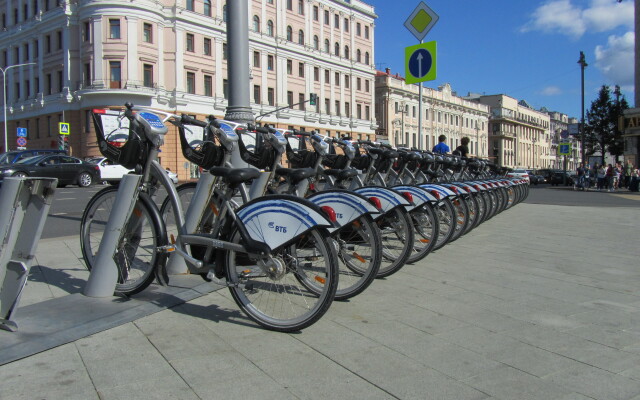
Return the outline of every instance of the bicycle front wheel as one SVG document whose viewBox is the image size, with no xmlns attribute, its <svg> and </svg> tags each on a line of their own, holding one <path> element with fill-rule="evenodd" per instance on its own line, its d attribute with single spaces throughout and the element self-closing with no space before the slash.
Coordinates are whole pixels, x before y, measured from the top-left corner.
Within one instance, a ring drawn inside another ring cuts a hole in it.
<svg viewBox="0 0 640 400">
<path fill-rule="evenodd" d="M 114 260 L 118 269 L 118 278 L 115 289 L 115 294 L 126 295 L 132 295 L 143 290 L 151 284 L 155 277 L 156 268 L 160 268 L 166 260 L 166 256 L 158 252 L 158 247 L 166 244 L 166 238 L 162 234 L 162 230 L 152 216 L 152 212 L 144 201 L 138 200 L 128 221 L 126 222 L 114 255 Z M 81 219 L 80 234 L 81 251 L 86 266 L 90 271 L 94 267 L 98 250 L 106 229 L 109 216 L 114 212 L 113 208 L 118 188 L 114 187 L 108 187 L 95 194 L 87 205 Z"/>
<path fill-rule="evenodd" d="M 329 240 L 329 234 L 326 229 L 314 228 L 292 242 L 272 252 L 270 259 L 255 260 L 242 253 L 229 250 L 219 253 L 218 260 L 224 269 L 232 297 L 247 316 L 260 325 L 271 330 L 285 332 L 298 331 L 311 325 L 324 315 L 333 301 L 338 283 L 338 270 L 336 254 Z M 233 243 L 242 243 L 242 238 L 237 230 L 230 236 Z"/>
</svg>

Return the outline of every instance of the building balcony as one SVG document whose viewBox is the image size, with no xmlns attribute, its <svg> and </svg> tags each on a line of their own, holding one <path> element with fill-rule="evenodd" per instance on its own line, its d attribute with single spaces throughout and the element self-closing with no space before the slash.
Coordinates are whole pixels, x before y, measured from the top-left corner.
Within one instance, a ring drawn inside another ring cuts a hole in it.
<svg viewBox="0 0 640 400">
<path fill-rule="evenodd" d="M 76 83 L 76 87 L 80 94 L 88 94 L 93 91 L 117 90 L 129 93 L 134 92 L 133 94 L 139 95 L 154 96 L 160 89 L 157 83 L 146 83 L 142 81 L 126 80 L 94 80 L 90 81 L 80 81 Z"/>
</svg>

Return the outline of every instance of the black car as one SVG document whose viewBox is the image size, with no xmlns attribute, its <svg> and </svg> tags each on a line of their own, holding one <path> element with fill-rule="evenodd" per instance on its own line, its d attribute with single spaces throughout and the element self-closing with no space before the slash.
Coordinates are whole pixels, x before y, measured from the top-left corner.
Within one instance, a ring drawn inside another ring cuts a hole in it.
<svg viewBox="0 0 640 400">
<path fill-rule="evenodd" d="M 66 155 L 66 152 L 64 150 L 54 149 L 30 149 L 28 150 L 19 150 L 11 151 L 4 153 L 0 155 L 0 165 L 7 164 L 12 164 L 18 162 L 23 159 L 40 155 L 53 154 L 61 154 Z"/>
<path fill-rule="evenodd" d="M 75 184 L 82 187 L 86 187 L 100 180 L 100 172 L 99 168 L 96 164 L 88 163 L 74 157 L 58 154 L 52 154 L 48 155 L 43 155 L 27 158 L 13 164 L 0 166 L 0 182 L 6 177 L 49 177 L 58 179 L 58 187 L 62 187 L 69 184 Z"/>
<path fill-rule="evenodd" d="M 563 184 L 567 186 L 573 186 L 574 182 L 574 180 L 570 174 L 569 172 L 558 171 L 554 171 L 551 175 L 550 179 L 548 181 L 552 186 L 563 185 Z M 565 178 L 566 176 L 566 180 L 565 182 Z"/>
</svg>

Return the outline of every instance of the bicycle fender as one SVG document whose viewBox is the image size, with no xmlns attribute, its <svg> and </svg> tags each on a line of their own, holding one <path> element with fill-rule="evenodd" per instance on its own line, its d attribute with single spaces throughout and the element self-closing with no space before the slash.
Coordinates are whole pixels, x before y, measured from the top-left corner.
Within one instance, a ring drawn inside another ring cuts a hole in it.
<svg viewBox="0 0 640 400">
<path fill-rule="evenodd" d="M 417 186 L 401 185 L 392 187 L 392 189 L 398 192 L 407 192 L 411 194 L 413 198 L 413 206 L 407 208 L 408 211 L 421 206 L 427 202 L 436 203 L 438 202 L 438 199 L 426 190 Z"/>
<path fill-rule="evenodd" d="M 477 193 L 478 191 L 472 185 L 467 182 L 455 182 L 450 185 L 452 185 L 461 188 L 467 192 L 468 193 Z"/>
<path fill-rule="evenodd" d="M 382 214 L 372 216 L 377 219 L 386 213 L 399 206 L 408 206 L 412 204 L 400 193 L 388 188 L 379 186 L 369 186 L 355 189 L 355 192 L 368 198 L 375 197 L 380 201 Z"/>
<path fill-rule="evenodd" d="M 329 206 L 335 211 L 338 225 L 343 226 L 353 221 L 366 213 L 372 214 L 378 214 L 379 212 L 375 206 L 365 197 L 356 193 L 351 192 L 344 190 L 337 189 L 314 193 L 306 198 L 318 206 Z M 332 232 L 333 228 L 328 230 Z"/>
<path fill-rule="evenodd" d="M 443 186 L 434 184 L 423 184 L 418 186 L 420 187 L 430 191 L 435 191 L 439 193 L 442 198 L 447 197 L 453 197 L 458 196 L 454 192 L 447 188 Z"/>
<path fill-rule="evenodd" d="M 315 227 L 330 227 L 334 226 L 316 205 L 304 199 L 293 196 L 277 195 L 272 195 L 253 200 L 238 208 L 236 212 L 239 221 L 243 226 L 250 238 L 258 242 L 265 243 L 273 250 L 310 230 Z"/>
</svg>

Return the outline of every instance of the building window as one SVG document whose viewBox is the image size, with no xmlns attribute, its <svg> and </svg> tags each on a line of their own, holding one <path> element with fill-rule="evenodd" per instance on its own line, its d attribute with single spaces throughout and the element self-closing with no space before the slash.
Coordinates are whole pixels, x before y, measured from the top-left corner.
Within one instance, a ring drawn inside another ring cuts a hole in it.
<svg viewBox="0 0 640 400">
<path fill-rule="evenodd" d="M 330 23 L 330 15 L 328 10 L 325 10 L 324 13 L 324 23 L 325 25 L 329 25 Z"/>
<path fill-rule="evenodd" d="M 370 62 L 369 57 L 370 59 L 369 54 L 368 52 L 367 52 L 365 52 L 365 64 L 368 65 L 369 65 L 369 60 Z"/>
<path fill-rule="evenodd" d="M 330 84 L 330 72 L 327 68 L 325 71 L 325 84 Z"/>
<path fill-rule="evenodd" d="M 334 28 L 339 29 L 340 27 L 340 19 L 338 14 L 335 14 L 334 17 Z"/>
<path fill-rule="evenodd" d="M 357 36 L 361 36 L 361 25 L 358 21 L 358 23 L 356 23 L 356 34 Z"/>
<path fill-rule="evenodd" d="M 338 42 L 336 42 L 334 46 L 334 54 L 335 56 L 339 56 L 340 52 L 340 47 Z"/>
<path fill-rule="evenodd" d="M 302 0 L 298 0 L 298 12 L 300 15 L 304 15 L 304 1 Z"/>
<path fill-rule="evenodd" d="M 298 101 L 299 105 L 299 109 L 304 111 L 305 109 L 305 94 L 300 92 Z"/>
<path fill-rule="evenodd" d="M 349 47 L 347 46 L 345 46 L 344 49 L 344 57 L 347 59 L 351 58 L 350 57 Z"/>
<path fill-rule="evenodd" d="M 267 23 L 267 34 L 269 37 L 273 37 L 274 35 L 274 26 L 273 21 L 269 20 Z"/>
<path fill-rule="evenodd" d="M 292 60 L 287 60 L 287 74 L 291 75 L 292 73 Z"/>
<path fill-rule="evenodd" d="M 50 35 L 46 35 L 45 38 L 45 53 L 48 54 L 51 52 L 51 37 Z"/>
<path fill-rule="evenodd" d="M 330 110 L 330 101 L 329 99 L 325 99 L 325 112 L 326 114 L 330 114 L 331 113 Z"/>
<path fill-rule="evenodd" d="M 345 115 L 346 117 L 350 117 L 350 104 L 349 102 L 345 102 Z"/>
<path fill-rule="evenodd" d="M 328 39 L 325 39 L 324 46 L 324 51 L 328 53 L 329 53 L 330 49 L 330 43 Z"/>
<path fill-rule="evenodd" d="M 204 55 L 210 56 L 212 54 L 211 49 L 211 39 L 209 38 L 204 38 L 203 43 L 203 51 Z"/>
<path fill-rule="evenodd" d="M 48 95 L 52 94 L 52 73 L 51 75 L 50 73 L 45 76 L 45 90 L 46 88 L 45 94 Z"/>
<path fill-rule="evenodd" d="M 119 61 L 111 61 L 109 62 L 110 74 L 110 88 L 121 88 L 121 62 Z"/>
<path fill-rule="evenodd" d="M 288 41 L 292 41 L 292 28 L 291 26 L 287 26 L 286 33 L 286 40 Z"/>
<path fill-rule="evenodd" d="M 356 114 L 357 119 L 362 119 L 362 106 L 359 104 L 357 104 L 357 109 L 356 107 L 357 112 L 357 116 Z"/>
<path fill-rule="evenodd" d="M 227 22 L 228 19 L 227 6 L 225 3 L 223 6 L 223 22 Z"/>
<path fill-rule="evenodd" d="M 190 52 L 194 52 L 195 47 L 194 42 L 195 42 L 194 35 L 192 34 L 186 34 L 186 50 Z"/>
<path fill-rule="evenodd" d="M 360 63 L 361 61 L 361 50 L 359 49 L 357 49 L 356 54 L 356 61 Z"/>
<path fill-rule="evenodd" d="M 91 25 L 89 21 L 83 23 L 83 41 L 88 42 L 92 41 L 91 40 Z"/>
<path fill-rule="evenodd" d="M 24 43 L 23 60 L 25 62 L 27 62 L 29 59 L 29 45 L 27 42 L 25 45 Z"/>
<path fill-rule="evenodd" d="M 338 117 L 339 116 L 341 115 L 340 106 L 340 102 L 339 100 L 335 100 L 335 113 Z"/>
<path fill-rule="evenodd" d="M 89 63 L 85 63 L 84 66 L 84 75 L 83 77 L 84 87 L 90 87 L 91 85 L 91 64 Z M 38 89 L 37 87 L 36 90 Z"/>
<path fill-rule="evenodd" d="M 223 60 L 227 60 L 228 56 L 228 47 L 226 43 L 223 43 L 222 47 L 223 53 Z"/>
<path fill-rule="evenodd" d="M 261 104 L 261 89 L 259 85 L 254 85 L 253 89 L 253 93 L 254 99 L 253 99 L 255 104 Z"/>
<path fill-rule="evenodd" d="M 194 5 L 195 1 L 193 0 L 186 0 L 186 9 L 189 11 L 194 11 L 195 9 Z"/>
<path fill-rule="evenodd" d="M 293 93 L 292 91 L 288 91 L 287 94 L 287 103 L 290 109 L 291 107 L 292 109 L 293 101 Z"/>
<path fill-rule="evenodd" d="M 186 76 L 186 80 L 187 92 L 190 94 L 195 94 L 195 73 L 191 72 L 187 72 Z"/>
<path fill-rule="evenodd" d="M 303 30 L 299 30 L 298 35 L 298 44 L 303 45 L 304 45 L 304 34 Z"/>
<path fill-rule="evenodd" d="M 345 83 L 345 88 L 350 88 L 350 77 L 349 75 L 345 75 L 344 79 Z"/>
<path fill-rule="evenodd" d="M 144 64 L 143 71 L 143 85 L 150 88 L 153 87 L 153 65 L 149 64 Z"/>
<path fill-rule="evenodd" d="M 226 99 L 228 99 L 229 92 L 229 88 L 228 81 L 227 79 L 223 79 L 223 97 Z"/>
<path fill-rule="evenodd" d="M 152 29 L 152 25 L 148 23 L 144 23 L 143 26 L 143 38 L 144 42 L 148 43 L 152 43 L 153 41 Z"/>
<path fill-rule="evenodd" d="M 64 85 L 63 72 L 61 71 L 57 71 L 58 85 L 58 92 L 62 92 L 63 90 Z"/>
<path fill-rule="evenodd" d="M 254 15 L 253 20 L 253 31 L 257 33 L 261 32 L 260 31 L 260 18 L 256 15 Z"/>
<path fill-rule="evenodd" d="M 25 80 L 24 85 L 25 97 L 28 98 L 31 96 L 30 83 L 29 79 Z"/>
<path fill-rule="evenodd" d="M 204 92 L 205 96 L 212 97 L 213 95 L 213 80 L 211 75 L 204 75 Z"/>
<path fill-rule="evenodd" d="M 34 57 L 36 60 L 39 56 L 39 41 L 35 39 L 33 47 L 34 53 Z"/>
<path fill-rule="evenodd" d="M 367 26 L 365 26 L 364 33 L 365 39 L 369 39 L 369 27 Z"/>
<path fill-rule="evenodd" d="M 370 108 L 369 106 L 365 106 L 365 118 L 366 120 L 370 120 Z"/>
<path fill-rule="evenodd" d="M 370 90 L 370 82 L 369 80 L 365 80 L 365 92 L 369 92 Z"/>
<path fill-rule="evenodd" d="M 357 83 L 356 88 L 357 90 L 361 90 L 361 78 L 358 77 L 356 80 L 356 85 Z"/>
<path fill-rule="evenodd" d="M 274 56 L 272 55 L 268 55 L 267 57 L 268 65 L 267 63 L 267 68 L 269 71 L 273 71 L 274 69 Z"/>
<path fill-rule="evenodd" d="M 211 0 L 204 0 L 204 15 L 209 16 L 211 16 Z"/>
<path fill-rule="evenodd" d="M 110 34 L 109 38 L 112 39 L 120 39 L 120 20 L 118 19 L 109 19 L 109 24 Z"/>
<path fill-rule="evenodd" d="M 292 4 L 292 0 L 286 0 L 286 4 L 287 10 L 288 10 L 292 11 L 293 7 Z"/>
<path fill-rule="evenodd" d="M 334 82 L 336 86 L 340 86 L 340 76 L 339 72 L 335 72 L 335 77 Z"/>
<path fill-rule="evenodd" d="M 319 21 L 319 10 L 318 6 L 314 6 L 313 9 L 313 20 L 315 21 Z"/>
<path fill-rule="evenodd" d="M 305 76 L 304 71 L 304 67 L 305 67 L 304 63 L 300 62 L 299 65 L 298 76 L 303 78 Z"/>
<path fill-rule="evenodd" d="M 319 38 L 316 34 L 315 36 L 314 34 L 313 43 L 314 50 L 319 50 Z"/>
<path fill-rule="evenodd" d="M 62 31 L 58 31 L 56 32 L 57 40 L 57 49 L 60 50 L 63 48 L 63 36 Z"/>
<path fill-rule="evenodd" d="M 268 103 L 270 106 L 274 106 L 275 102 L 275 92 L 274 88 L 268 88 Z"/>
<path fill-rule="evenodd" d="M 314 67 L 314 81 L 318 82 L 320 79 L 320 68 L 318 67 Z"/>
<path fill-rule="evenodd" d="M 258 51 L 254 51 L 253 54 L 253 67 L 256 68 L 260 68 L 260 54 Z"/>
<path fill-rule="evenodd" d="M 344 18 L 344 30 L 345 32 L 349 32 L 349 20 L 348 18 Z"/>
</svg>

